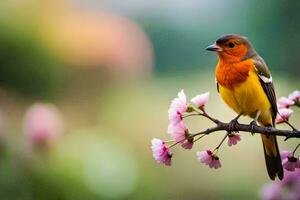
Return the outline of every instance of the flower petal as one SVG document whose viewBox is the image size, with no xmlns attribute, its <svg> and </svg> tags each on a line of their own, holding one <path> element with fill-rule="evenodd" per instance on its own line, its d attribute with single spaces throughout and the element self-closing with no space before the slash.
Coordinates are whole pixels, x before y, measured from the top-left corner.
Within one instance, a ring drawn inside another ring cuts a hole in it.
<svg viewBox="0 0 300 200">
<path fill-rule="evenodd" d="M 278 110 L 278 113 L 275 121 L 277 125 L 278 124 L 279 124 L 289 120 L 289 117 L 292 115 L 293 111 L 292 109 L 286 108 L 282 108 Z"/>
<path fill-rule="evenodd" d="M 290 106 L 295 104 L 296 103 L 292 100 L 286 97 L 281 97 L 280 99 L 279 97 L 278 103 L 278 107 L 281 108 L 289 108 Z"/>
<path fill-rule="evenodd" d="M 198 108 L 202 107 L 208 102 L 210 93 L 208 92 L 198 95 L 191 99 L 191 102 L 195 104 Z"/>
</svg>

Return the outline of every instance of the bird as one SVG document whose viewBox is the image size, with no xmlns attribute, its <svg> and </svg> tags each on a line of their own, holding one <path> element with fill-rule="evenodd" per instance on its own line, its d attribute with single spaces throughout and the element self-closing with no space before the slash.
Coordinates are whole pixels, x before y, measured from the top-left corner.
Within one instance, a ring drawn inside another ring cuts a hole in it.
<svg viewBox="0 0 300 200">
<path fill-rule="evenodd" d="M 216 66 L 215 74 L 217 85 L 217 90 L 226 104 L 238 114 L 231 122 L 232 127 L 233 126 L 238 123 L 239 116 L 249 116 L 254 120 L 250 123 L 253 126 L 258 124 L 264 127 L 275 127 L 275 121 L 278 110 L 276 102 L 276 96 L 272 77 L 269 69 L 265 61 L 257 52 L 247 37 L 236 34 L 229 34 L 222 36 L 205 49 L 209 51 L 216 52 L 218 56 L 218 62 Z M 277 177 L 282 181 L 284 174 L 276 136 L 261 134 L 266 166 L 268 174 L 271 180 L 273 180 Z"/>
</svg>

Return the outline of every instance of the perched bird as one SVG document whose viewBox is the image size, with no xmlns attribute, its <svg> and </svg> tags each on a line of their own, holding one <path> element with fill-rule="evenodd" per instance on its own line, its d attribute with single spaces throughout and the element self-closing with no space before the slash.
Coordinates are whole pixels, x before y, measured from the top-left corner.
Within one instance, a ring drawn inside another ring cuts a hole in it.
<svg viewBox="0 0 300 200">
<path fill-rule="evenodd" d="M 222 98 L 228 106 L 234 110 L 239 115 L 231 122 L 233 126 L 241 115 L 247 115 L 254 119 L 251 123 L 253 126 L 257 122 L 262 126 L 275 126 L 275 119 L 278 111 L 276 101 L 276 97 L 272 81 L 272 77 L 268 68 L 264 60 L 257 53 L 250 42 L 246 37 L 234 34 L 230 34 L 221 37 L 213 44 L 207 47 L 205 50 L 217 52 L 219 60 L 216 69 L 216 74 L 217 88 Z M 270 178 L 274 181 L 276 176 L 281 180 L 284 175 L 279 151 L 276 136 L 261 135 L 264 151 L 267 170 Z"/>
</svg>

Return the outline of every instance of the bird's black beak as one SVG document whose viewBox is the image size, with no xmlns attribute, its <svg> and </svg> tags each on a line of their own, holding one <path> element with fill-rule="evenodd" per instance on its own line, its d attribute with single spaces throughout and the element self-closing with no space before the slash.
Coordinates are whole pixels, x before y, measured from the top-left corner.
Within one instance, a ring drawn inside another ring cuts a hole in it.
<svg viewBox="0 0 300 200">
<path fill-rule="evenodd" d="M 218 45 L 215 43 L 211 45 L 209 45 L 206 49 L 206 50 L 211 51 L 215 51 L 219 52 L 222 51 L 222 48 Z"/>
</svg>

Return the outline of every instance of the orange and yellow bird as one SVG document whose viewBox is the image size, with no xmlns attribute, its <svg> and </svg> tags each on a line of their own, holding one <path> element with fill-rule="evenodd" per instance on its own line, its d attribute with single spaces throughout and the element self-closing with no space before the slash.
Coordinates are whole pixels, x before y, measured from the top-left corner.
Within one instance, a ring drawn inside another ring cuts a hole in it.
<svg viewBox="0 0 300 200">
<path fill-rule="evenodd" d="M 261 126 L 275 126 L 275 120 L 278 110 L 277 111 L 276 97 L 272 81 L 272 77 L 268 68 L 263 58 L 259 56 L 248 39 L 246 37 L 234 34 L 230 34 L 221 37 L 213 44 L 207 47 L 205 50 L 217 52 L 219 60 L 216 69 L 216 74 L 217 88 L 222 98 L 228 106 L 234 110 L 239 115 L 231 122 L 236 122 L 241 115 L 247 115 L 254 119 L 250 124 L 255 124 L 257 120 Z M 262 139 L 267 170 L 270 178 L 274 180 L 276 176 L 281 180 L 284 176 L 276 136 L 261 135 Z"/>
</svg>

